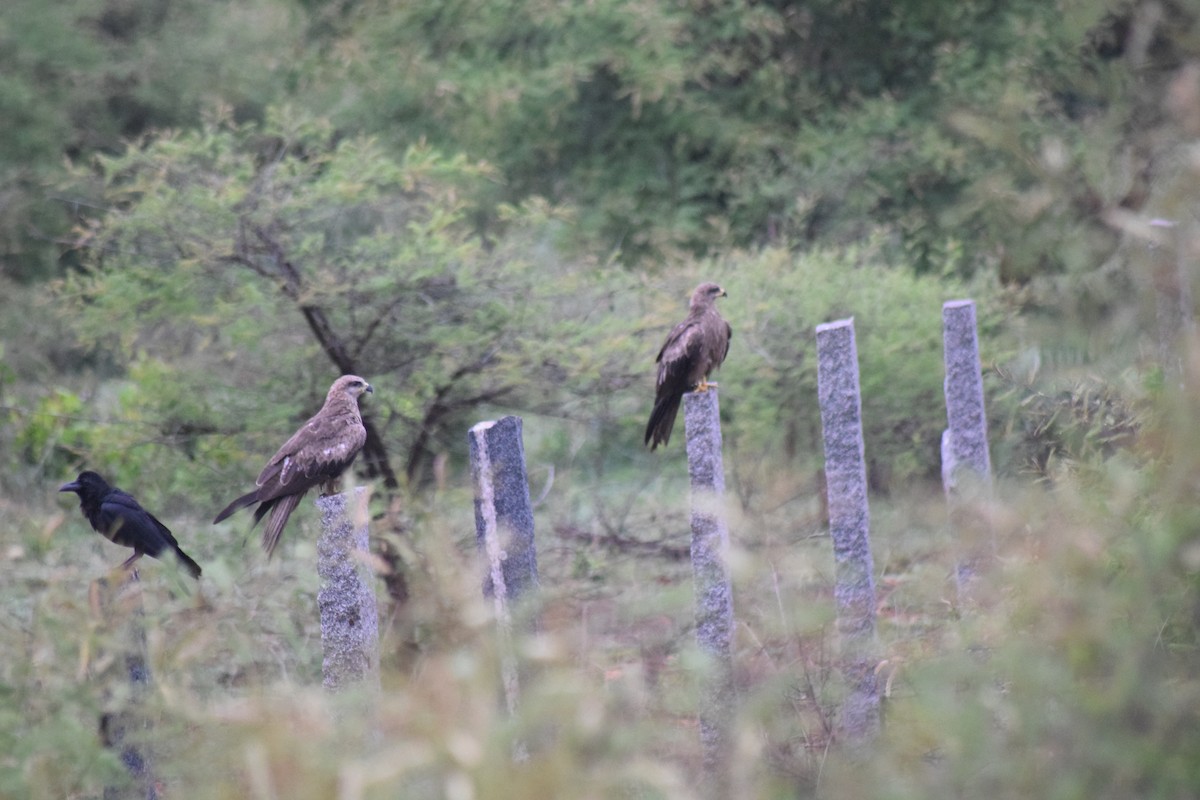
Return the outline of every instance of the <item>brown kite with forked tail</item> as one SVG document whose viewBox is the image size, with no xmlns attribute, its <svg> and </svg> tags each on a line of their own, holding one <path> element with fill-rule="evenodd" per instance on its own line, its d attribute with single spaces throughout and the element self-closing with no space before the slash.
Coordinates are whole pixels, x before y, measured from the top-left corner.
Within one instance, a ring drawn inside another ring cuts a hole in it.
<svg viewBox="0 0 1200 800">
<path fill-rule="evenodd" d="M 364 446 L 366 435 L 358 404 L 360 395 L 374 391 L 363 378 L 347 374 L 337 379 L 330 388 L 322 408 L 287 441 L 269 461 L 258 477 L 256 489 L 236 499 L 216 516 L 214 525 L 242 508 L 259 503 L 254 515 L 255 526 L 265 515 L 270 514 L 261 543 L 270 558 L 288 519 L 306 491 L 320 484 L 324 494 L 335 491 L 335 482 L 350 465 Z"/>
<path fill-rule="evenodd" d="M 728 294 L 714 283 L 702 283 L 692 293 L 688 316 L 671 330 L 656 359 L 658 364 L 655 403 L 645 431 L 645 441 L 652 449 L 668 443 L 682 397 L 689 391 L 708 391 L 708 376 L 722 365 L 728 351 L 733 330 L 717 311 L 715 300 Z"/>
</svg>

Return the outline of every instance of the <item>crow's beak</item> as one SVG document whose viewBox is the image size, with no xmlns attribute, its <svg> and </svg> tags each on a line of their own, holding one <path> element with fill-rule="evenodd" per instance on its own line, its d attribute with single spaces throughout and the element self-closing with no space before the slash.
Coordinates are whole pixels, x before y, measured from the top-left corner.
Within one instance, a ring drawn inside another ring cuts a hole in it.
<svg viewBox="0 0 1200 800">
<path fill-rule="evenodd" d="M 65 484 L 60 487 L 58 491 L 61 492 L 76 492 L 81 489 L 81 485 L 77 482 L 73 481 Z"/>
</svg>

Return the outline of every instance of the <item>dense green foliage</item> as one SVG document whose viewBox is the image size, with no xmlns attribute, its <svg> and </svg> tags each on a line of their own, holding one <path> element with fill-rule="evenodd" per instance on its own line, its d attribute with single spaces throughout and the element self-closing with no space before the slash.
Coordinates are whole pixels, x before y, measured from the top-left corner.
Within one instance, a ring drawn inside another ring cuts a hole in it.
<svg viewBox="0 0 1200 800">
<path fill-rule="evenodd" d="M 66 159 L 88 160 L 95 154 L 119 150 L 124 142 L 165 127 L 196 125 L 205 107 L 222 104 L 243 118 L 257 118 L 288 82 L 286 64 L 298 34 L 296 19 L 288 4 L 265 0 L 242 2 L 187 0 L 165 4 L 148 0 L 68 0 L 48 6 L 33 0 L 7 2 L 0 25 L 0 180 L 5 198 L 0 219 L 0 250 L 5 275 L 25 279 L 53 274 L 72 220 L 87 213 L 86 198 L 57 188 Z"/>
<path fill-rule="evenodd" d="M 601 0 L 586 3 L 257 0 L 9 0 L 0 15 L 0 545 L 6 580 L 0 603 L 0 796 L 96 798 L 128 777 L 96 730 L 100 713 L 129 710 L 127 606 L 102 609 L 88 587 L 118 556 L 53 489 L 84 466 L 105 473 L 163 518 L 205 570 L 199 589 L 156 562 L 143 565 L 144 625 L 155 684 L 142 706 L 165 795 L 195 797 L 693 797 L 699 793 L 694 691 L 703 666 L 692 647 L 683 436 L 653 456 L 641 446 L 657 348 L 698 281 L 719 280 L 735 339 L 719 379 L 738 621 L 737 795 L 748 797 L 1189 797 L 1200 783 L 1200 550 L 1195 423 L 1200 371 L 1192 339 L 1200 193 L 1200 10 L 1179 0 L 752 2 Z M 377 389 L 364 405 L 373 434 L 356 476 L 372 486 L 372 535 L 387 577 L 384 692 L 370 711 L 379 736 L 364 736 L 362 699 L 321 693 L 312 514 L 301 507 L 273 564 L 246 543 L 245 523 L 208 525 L 343 371 L 366 375 Z M 836 735 L 840 685 L 823 505 L 813 326 L 852 315 L 857 325 L 887 728 L 866 760 L 847 760 Z M 473 422 L 520 413 L 536 506 L 545 634 L 520 648 L 529 672 L 518 722 L 497 701 L 494 624 L 478 595 L 465 433 Z M 973 516 L 994 534 L 995 556 L 965 599 L 951 581 L 958 548 L 940 489 L 941 302 L 967 295 L 977 301 L 998 490 Z M 536 742 L 529 764 L 510 762 L 515 738 Z"/>
<path fill-rule="evenodd" d="M 1033 249 L 1014 249 L 1006 235 L 1015 215 L 1027 216 L 1017 195 L 1006 204 L 979 197 L 980 190 L 1016 178 L 1010 192 L 1019 195 L 1043 144 L 1061 139 L 1070 153 L 1085 124 L 1123 125 L 1132 109 L 1119 108 L 1123 63 L 1113 67 L 1108 28 L 1120 24 L 1103 3 L 1073 4 L 1066 16 L 1054 3 L 929 2 L 708 3 L 613 2 L 564 4 L 462 2 L 450 4 L 366 3 L 348 20 L 346 37 L 360 43 L 314 89 L 330 89 L 339 114 L 402 145 L 422 136 L 485 157 L 501 169 L 509 196 L 533 193 L 580 205 L 582 230 L 633 257 L 712 246 L 815 241 L 852 241 L 880 226 L 899 235 L 901 247 L 893 258 L 924 270 L 971 269 L 995 259 L 1001 246 L 1010 270 L 1026 276 L 1047 266 Z M 1058 167 L 1064 182 L 1085 176 L 1088 155 Z M 1069 223 L 1079 215 L 1059 212 L 1036 220 L 1041 227 Z M 348 103 L 343 87 L 348 80 L 357 88 Z"/>
<path fill-rule="evenodd" d="M 579 280 L 569 268 L 556 268 L 552 282 L 537 267 L 536 247 L 554 221 L 554 210 L 532 202 L 518 208 L 503 208 L 503 241 L 480 238 L 460 197 L 489 175 L 487 168 L 416 146 L 394 161 L 367 138 L 333 141 L 329 129 L 302 121 L 271 119 L 261 127 L 208 126 L 194 134 L 172 137 L 103 164 L 105 196 L 113 208 L 87 245 L 97 256 L 91 269 L 63 284 L 61 298 L 76 307 L 79 339 L 119 351 L 125 359 L 159 364 L 161 395 L 146 398 L 160 409 L 162 429 L 189 437 L 238 432 L 227 420 L 244 418 L 254 396 L 277 393 L 315 366 L 339 374 L 368 374 L 383 390 L 371 409 L 388 448 L 368 446 L 367 467 L 395 487 L 398 475 L 423 478 L 429 456 L 446 448 L 446 425 L 463 423 L 462 412 L 486 402 L 512 402 L 535 409 L 549 405 L 545 385 L 534 387 L 522 376 L 557 369 L 563 373 L 553 384 L 587 382 L 589 375 L 561 369 L 568 356 L 579 359 L 581 341 L 603 342 L 590 325 L 566 318 L 576 303 L 563 301 Z M 135 318 L 113 325 L 128 308 L 136 309 Z M 579 325 L 574 339 L 563 339 L 569 325 Z"/>
</svg>

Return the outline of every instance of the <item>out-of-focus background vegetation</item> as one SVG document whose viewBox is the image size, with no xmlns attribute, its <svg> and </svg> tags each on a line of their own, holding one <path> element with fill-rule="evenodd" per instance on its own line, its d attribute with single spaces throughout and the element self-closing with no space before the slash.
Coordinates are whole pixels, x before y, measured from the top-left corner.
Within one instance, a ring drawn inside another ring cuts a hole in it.
<svg viewBox="0 0 1200 800">
<path fill-rule="evenodd" d="M 653 456 L 640 447 L 658 345 L 700 279 L 722 282 L 735 339 L 720 381 L 738 625 L 737 791 L 743 797 L 1194 797 L 1200 789 L 1200 366 L 1191 337 L 1200 232 L 1200 6 L 1188 0 L 815 0 L 806 3 L 633 0 L 410 3 L 391 0 L 6 0 L 0 12 L 0 684 L 0 796 L 93 798 L 129 779 L 96 730 L 100 714 L 129 704 L 120 625 L 88 603 L 88 586 L 126 555 L 94 534 L 57 487 L 84 467 L 102 472 L 162 518 L 206 571 L 199 589 L 154 561 L 141 567 L 154 689 L 143 705 L 160 788 L 166 797 L 688 797 L 696 793 L 698 753 L 683 437 Z M 240 521 L 208 524 L 345 371 L 375 384 L 365 406 L 377 437 L 357 467 L 373 488 L 373 536 L 383 570 L 384 695 L 371 711 L 322 692 L 314 574 L 316 515 L 303 505 L 270 564 Z M 871 488 L 885 728 L 868 757 L 847 764 L 835 736 L 840 686 L 831 599 L 832 554 L 822 515 L 813 325 L 856 317 Z M 479 598 L 465 437 L 469 425 L 507 412 L 524 417 L 543 586 L 544 635 L 521 649 L 532 670 L 519 723 L 501 713 L 493 627 Z M 969 295 L 977 301 L 998 493 L 977 511 L 994 533 L 997 556 L 966 605 L 951 581 L 956 549 L 939 488 L 941 302 Z M 510 763 L 514 737 L 537 742 L 529 763 Z"/>
</svg>

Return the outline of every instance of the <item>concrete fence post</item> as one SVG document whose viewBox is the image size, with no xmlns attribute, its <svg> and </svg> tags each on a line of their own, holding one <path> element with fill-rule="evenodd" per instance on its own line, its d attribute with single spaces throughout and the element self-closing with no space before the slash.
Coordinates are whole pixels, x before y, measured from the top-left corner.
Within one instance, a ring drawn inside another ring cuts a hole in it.
<svg viewBox="0 0 1200 800">
<path fill-rule="evenodd" d="M 1166 374 L 1178 384 L 1184 373 L 1184 356 L 1196 333 L 1190 264 L 1194 263 L 1200 251 L 1200 229 L 1188 213 L 1183 215 L 1183 222 L 1155 217 L 1149 221 L 1152 237 L 1148 247 L 1151 281 L 1154 289 L 1159 363 Z"/>
<path fill-rule="evenodd" d="M 109 622 L 124 625 L 124 666 L 130 689 L 127 707 L 102 713 L 99 722 L 101 740 L 105 746 L 118 752 L 119 758 L 133 780 L 128 787 L 106 786 L 101 794 L 105 800 L 121 800 L 126 797 L 142 800 L 158 800 L 158 782 L 153 766 L 153 755 L 137 732 L 150 732 L 151 724 L 140 708 L 153 686 L 148 661 L 142 591 L 136 570 L 130 570 L 127 580 L 115 585 L 102 577 L 90 586 L 90 606 L 96 615 Z"/>
<path fill-rule="evenodd" d="M 361 684 L 378 691 L 380 687 L 378 610 L 374 590 L 373 574 L 369 567 L 369 531 L 366 487 L 357 487 L 351 501 L 346 493 L 318 497 L 315 502 L 322 514 L 322 528 L 318 543 L 318 569 L 321 585 L 318 595 L 323 651 L 323 686 L 334 691 Z"/>
<path fill-rule="evenodd" d="M 944 389 L 948 425 L 943 434 L 941 446 L 943 486 L 950 506 L 951 522 L 959 539 L 960 552 L 955 573 L 956 583 L 960 597 L 966 596 L 966 585 L 977 571 L 979 562 L 994 545 L 988 532 L 980 529 L 978 514 L 965 513 L 964 509 L 970 502 L 987 496 L 991 489 L 991 471 L 975 305 L 972 300 L 956 300 L 943 303 L 943 321 L 945 376 Z"/>
<path fill-rule="evenodd" d="M 978 346 L 975 304 L 970 299 L 943 303 L 943 320 L 945 375 L 944 390 L 948 423 L 946 443 L 948 460 L 943 462 L 943 475 L 948 492 L 956 489 L 965 468 L 974 474 L 973 480 L 990 482 L 991 472 L 980 358 Z"/>
<path fill-rule="evenodd" d="M 858 365 L 853 319 L 848 319 L 817 325 L 818 391 L 823 434 L 830 529 L 835 559 L 835 596 L 842 665 L 848 692 L 839 725 L 842 734 L 852 746 L 872 740 L 880 728 L 880 709 L 876 670 L 878 659 L 875 620 L 875 594 L 872 556 L 869 537 L 869 511 Z"/>
<path fill-rule="evenodd" d="M 530 632 L 537 628 L 536 600 L 538 581 L 534 526 L 522 437 L 522 419 L 508 415 L 500 420 L 477 423 L 469 432 L 470 460 L 475 493 L 475 511 L 477 543 L 486 563 L 483 591 L 492 601 L 498 626 L 501 674 L 507 710 L 515 718 L 519 706 L 520 680 L 513 637 L 514 617 L 519 616 Z M 519 739 L 513 746 L 513 760 L 522 761 L 528 759 L 528 749 Z"/>
<path fill-rule="evenodd" d="M 489 536 L 494 533 L 498 563 L 490 565 L 484 580 L 484 593 L 493 598 L 500 576 L 507 601 L 513 603 L 537 593 L 538 577 L 533 518 L 523 444 L 523 425 L 520 417 L 508 416 L 496 421 L 480 422 L 470 430 L 470 455 L 475 494 L 477 544 L 485 556 L 489 554 Z"/>
<path fill-rule="evenodd" d="M 724 482 L 718 393 L 716 389 L 684 395 L 686 443 L 691 493 L 691 548 L 695 601 L 696 636 L 699 649 L 707 656 L 709 663 L 701 693 L 699 712 L 700 731 L 706 776 L 705 795 L 717 798 L 729 797 L 732 744 L 731 730 L 736 704 L 732 659 L 732 644 L 734 625 L 731 582 L 728 565 L 729 533 L 723 509 Z"/>
</svg>

